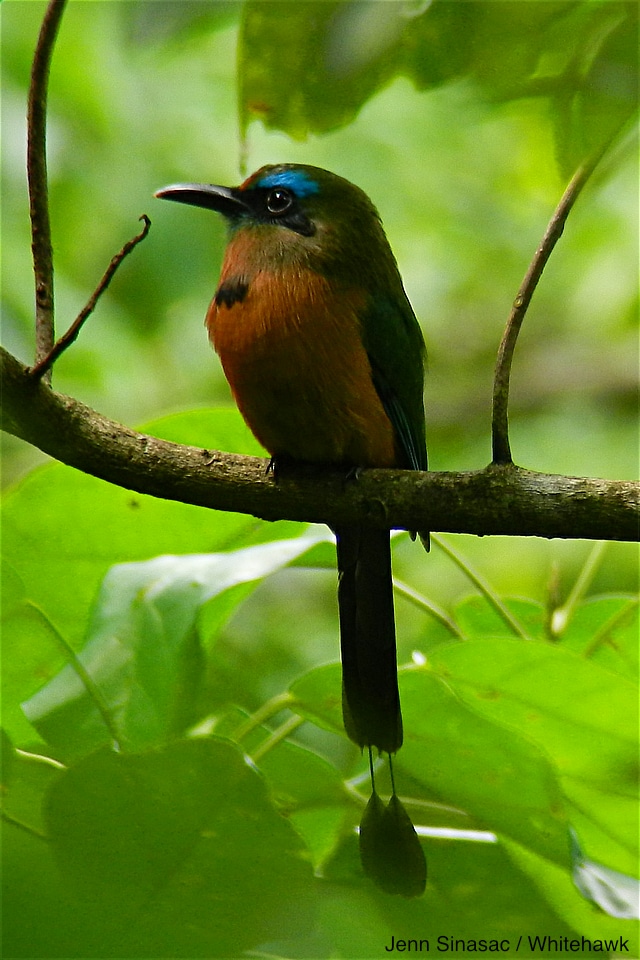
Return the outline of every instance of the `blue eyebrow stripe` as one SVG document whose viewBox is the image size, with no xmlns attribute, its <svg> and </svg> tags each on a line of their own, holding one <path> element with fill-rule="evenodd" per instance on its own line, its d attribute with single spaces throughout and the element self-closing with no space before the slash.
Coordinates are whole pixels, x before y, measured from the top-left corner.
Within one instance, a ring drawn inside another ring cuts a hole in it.
<svg viewBox="0 0 640 960">
<path fill-rule="evenodd" d="M 256 185 L 261 188 L 284 187 L 290 189 L 299 197 L 304 197 L 319 192 L 319 185 L 304 172 L 299 170 L 287 170 L 269 174 L 260 179 Z"/>
</svg>

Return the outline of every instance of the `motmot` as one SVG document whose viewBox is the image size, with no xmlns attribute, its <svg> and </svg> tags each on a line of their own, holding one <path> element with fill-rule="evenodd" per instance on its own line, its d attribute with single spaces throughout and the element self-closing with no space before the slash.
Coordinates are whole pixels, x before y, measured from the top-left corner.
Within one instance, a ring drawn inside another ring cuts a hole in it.
<svg viewBox="0 0 640 960">
<path fill-rule="evenodd" d="M 264 166 L 237 187 L 190 183 L 179 183 L 159 190 L 155 196 L 219 212 L 228 224 L 228 240 L 218 286 L 206 316 L 206 326 L 240 412 L 277 469 L 291 462 L 331 465 L 356 476 L 361 467 L 427 469 L 423 395 L 425 349 L 422 332 L 406 295 L 399 270 L 376 209 L 364 191 L 344 178 L 314 166 L 286 163 Z M 336 527 L 338 598 L 343 685 L 343 718 L 347 734 L 359 747 L 392 755 L 403 745 L 403 728 L 397 677 L 396 644 L 389 530 L 354 522 Z M 369 824 L 382 816 L 377 808 L 369 813 Z"/>
</svg>

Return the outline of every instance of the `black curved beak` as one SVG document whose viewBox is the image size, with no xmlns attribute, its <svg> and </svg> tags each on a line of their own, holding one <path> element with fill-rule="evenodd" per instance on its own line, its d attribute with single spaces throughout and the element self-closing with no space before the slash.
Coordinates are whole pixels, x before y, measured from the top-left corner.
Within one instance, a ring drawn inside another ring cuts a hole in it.
<svg viewBox="0 0 640 960">
<path fill-rule="evenodd" d="M 250 208 L 236 188 L 230 188 L 218 185 L 208 184 L 183 183 L 170 185 L 155 192 L 154 196 L 161 199 L 165 199 L 213 210 L 233 219 L 250 212 Z"/>
</svg>

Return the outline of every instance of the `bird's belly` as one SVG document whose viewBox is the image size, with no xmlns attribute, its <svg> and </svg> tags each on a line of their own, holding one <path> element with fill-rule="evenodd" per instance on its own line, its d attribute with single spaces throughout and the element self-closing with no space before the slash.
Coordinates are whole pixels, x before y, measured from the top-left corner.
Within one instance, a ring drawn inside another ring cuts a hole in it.
<svg viewBox="0 0 640 960">
<path fill-rule="evenodd" d="M 229 306 L 212 302 L 207 319 L 208 329 L 239 408 L 251 430 L 272 456 L 284 455 L 301 461 L 365 465 L 392 466 L 396 461 L 394 432 L 373 384 L 369 361 L 363 346 L 357 312 L 361 305 L 357 296 L 342 296 L 337 307 L 331 310 L 322 279 L 313 274 L 289 296 L 269 296 L 269 280 L 253 282 L 244 301 Z"/>
</svg>

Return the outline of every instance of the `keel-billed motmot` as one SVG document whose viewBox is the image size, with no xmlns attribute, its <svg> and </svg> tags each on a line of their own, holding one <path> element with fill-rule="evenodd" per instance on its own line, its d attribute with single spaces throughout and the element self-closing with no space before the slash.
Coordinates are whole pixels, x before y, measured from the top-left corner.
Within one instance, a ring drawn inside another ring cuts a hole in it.
<svg viewBox="0 0 640 960">
<path fill-rule="evenodd" d="M 310 165 L 283 164 L 263 167 L 236 188 L 194 183 L 172 185 L 157 192 L 156 196 L 217 211 L 225 217 L 230 231 L 218 287 L 205 318 L 208 332 L 243 418 L 277 465 L 295 461 L 338 465 L 350 472 L 364 466 L 427 469 L 423 400 L 424 342 L 375 207 L 364 192 L 345 179 Z M 356 523 L 335 529 L 339 577 L 338 593 L 343 680 L 343 714 L 346 731 L 355 744 L 392 755 L 402 746 L 403 734 L 398 688 L 389 531 Z M 409 896 L 423 892 L 425 880 L 424 857 L 413 828 L 395 793 L 386 809 L 374 790 L 361 825 L 360 841 L 364 868 L 382 888 Z"/>
</svg>

